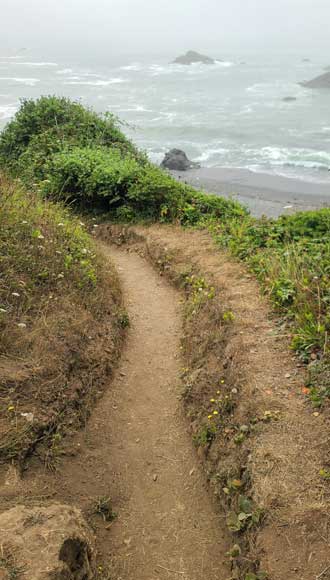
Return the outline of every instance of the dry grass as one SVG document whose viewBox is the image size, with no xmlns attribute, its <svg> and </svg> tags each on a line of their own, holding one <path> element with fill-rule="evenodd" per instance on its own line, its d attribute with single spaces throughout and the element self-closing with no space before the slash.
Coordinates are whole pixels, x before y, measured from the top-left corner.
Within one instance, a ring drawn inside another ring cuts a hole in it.
<svg viewBox="0 0 330 580">
<path fill-rule="evenodd" d="M 122 312 L 120 288 L 114 271 L 100 263 L 84 227 L 65 210 L 58 206 L 40 201 L 36 196 L 23 190 L 20 186 L 1 177 L 0 184 L 0 375 L 0 460 L 24 458 L 36 443 L 46 439 L 48 449 L 54 450 L 54 435 L 59 440 L 70 424 L 70 429 L 86 420 L 93 401 L 102 388 L 102 382 L 112 369 L 120 349 L 122 330 L 120 323 Z"/>
</svg>

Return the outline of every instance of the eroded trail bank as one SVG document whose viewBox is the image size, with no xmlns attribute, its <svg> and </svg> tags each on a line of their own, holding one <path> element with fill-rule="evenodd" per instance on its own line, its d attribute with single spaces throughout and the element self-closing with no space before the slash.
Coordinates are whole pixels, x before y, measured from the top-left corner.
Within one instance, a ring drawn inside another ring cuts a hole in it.
<svg viewBox="0 0 330 580">
<path fill-rule="evenodd" d="M 222 520 L 216 514 L 204 487 L 204 481 L 180 408 L 179 393 L 181 317 L 178 294 L 152 270 L 150 266 L 136 254 L 103 246 L 103 250 L 116 263 L 127 299 L 127 307 L 132 325 L 121 367 L 111 393 L 103 402 L 90 427 L 93 437 L 101 437 L 107 448 L 104 459 L 110 462 L 112 489 L 119 504 L 118 517 L 109 534 L 109 545 L 114 556 L 115 578 L 147 580 L 157 578 L 178 577 L 188 580 L 217 579 L 229 576 L 225 554 L 228 547 L 221 529 Z"/>
</svg>

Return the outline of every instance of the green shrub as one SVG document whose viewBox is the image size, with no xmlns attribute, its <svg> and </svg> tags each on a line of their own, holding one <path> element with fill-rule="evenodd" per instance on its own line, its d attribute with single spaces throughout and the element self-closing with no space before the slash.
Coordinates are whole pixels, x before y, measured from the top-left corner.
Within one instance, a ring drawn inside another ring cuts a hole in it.
<svg viewBox="0 0 330 580">
<path fill-rule="evenodd" d="M 41 189 L 43 193 L 56 199 L 74 200 L 85 206 L 100 203 L 107 209 L 113 204 L 120 205 L 126 201 L 129 188 L 138 177 L 142 170 L 137 161 L 130 155 L 123 155 L 118 149 L 90 148 L 75 148 L 52 155 L 47 163 L 46 178 L 41 184 Z"/>
<path fill-rule="evenodd" d="M 191 188 L 176 181 L 168 174 L 146 161 L 142 163 L 133 156 L 113 148 L 95 147 L 74 147 L 58 152 L 51 152 L 48 161 L 43 165 L 42 174 L 43 179 L 40 183 L 42 193 L 53 198 L 76 202 L 85 207 L 100 205 L 105 210 L 117 208 L 117 217 L 134 214 L 136 216 L 164 221 L 178 220 L 180 223 L 192 225 L 199 223 L 203 216 L 218 218 L 226 218 L 246 215 L 245 210 L 235 202 L 214 196 L 207 197 Z"/>
<path fill-rule="evenodd" d="M 33 158 L 35 147 L 38 151 L 37 156 L 46 159 L 50 151 L 56 150 L 68 144 L 84 146 L 88 145 L 107 146 L 116 146 L 137 155 L 136 149 L 119 129 L 116 119 L 110 115 L 103 117 L 84 107 L 79 103 L 70 101 L 69 99 L 52 96 L 45 96 L 35 100 L 23 100 L 21 106 L 14 119 L 10 121 L 0 137 L 0 162 L 17 172 L 19 159 L 31 145 L 27 158 Z"/>
</svg>

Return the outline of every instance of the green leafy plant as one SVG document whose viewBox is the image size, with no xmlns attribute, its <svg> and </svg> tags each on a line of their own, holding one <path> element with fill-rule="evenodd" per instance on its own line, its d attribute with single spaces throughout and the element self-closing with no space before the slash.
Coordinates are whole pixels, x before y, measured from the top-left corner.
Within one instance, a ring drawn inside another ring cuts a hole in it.
<svg viewBox="0 0 330 580">
<path fill-rule="evenodd" d="M 194 435 L 193 439 L 196 446 L 200 446 L 205 447 L 211 444 L 214 439 L 216 435 L 217 429 L 215 424 L 207 424 L 209 425 L 204 425 L 198 432 L 198 433 Z"/>
<path fill-rule="evenodd" d="M 262 519 L 262 510 L 254 507 L 252 501 L 244 496 L 240 495 L 238 501 L 238 512 L 232 511 L 228 513 L 227 520 L 227 525 L 230 531 L 235 533 L 244 531 L 260 524 Z"/>
</svg>

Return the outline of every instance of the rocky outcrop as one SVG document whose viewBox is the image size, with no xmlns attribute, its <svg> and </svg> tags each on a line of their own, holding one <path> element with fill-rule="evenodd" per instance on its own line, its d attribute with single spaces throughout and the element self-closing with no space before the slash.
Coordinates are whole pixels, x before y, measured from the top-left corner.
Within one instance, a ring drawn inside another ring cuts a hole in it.
<svg viewBox="0 0 330 580">
<path fill-rule="evenodd" d="M 189 169 L 199 167 L 199 164 L 189 160 L 185 152 L 181 150 L 177 149 L 172 149 L 165 155 L 164 159 L 161 164 L 162 169 L 166 169 L 180 171 L 185 171 Z"/>
<path fill-rule="evenodd" d="M 178 57 L 173 61 L 175 64 L 190 65 L 195 63 L 210 64 L 215 64 L 215 60 L 205 55 L 200 54 L 194 51 L 188 51 L 186 54 Z"/>
<path fill-rule="evenodd" d="M 302 86 L 307 88 L 326 89 L 330 89 L 330 71 L 329 71 L 309 81 L 308 81 L 301 83 Z"/>
<path fill-rule="evenodd" d="M 54 504 L 46 507 L 36 507 L 30 508 L 20 505 L 1 514 L 0 519 L 1 557 L 0 562 L 0 578 L 13 578 L 17 571 L 24 570 L 24 576 L 30 580 L 90 580 L 94 579 L 95 567 L 94 563 L 95 553 L 94 537 L 79 510 L 66 505 Z"/>
</svg>

